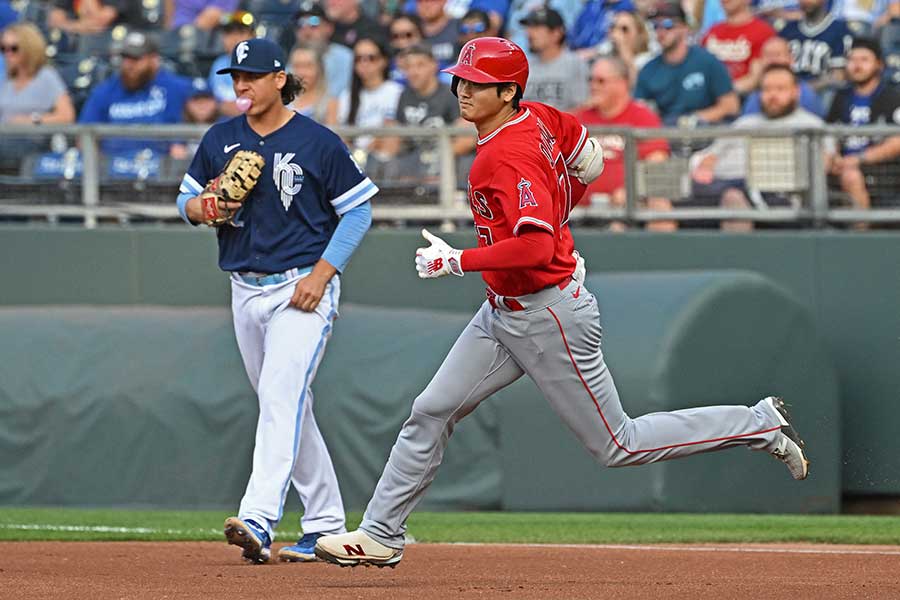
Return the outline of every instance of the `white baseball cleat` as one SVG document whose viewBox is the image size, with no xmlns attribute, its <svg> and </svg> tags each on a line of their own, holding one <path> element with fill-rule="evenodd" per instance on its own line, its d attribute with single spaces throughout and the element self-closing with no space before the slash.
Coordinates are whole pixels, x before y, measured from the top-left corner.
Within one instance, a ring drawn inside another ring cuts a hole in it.
<svg viewBox="0 0 900 600">
<path fill-rule="evenodd" d="M 810 463 L 803 450 L 805 444 L 791 423 L 791 417 L 785 406 L 783 398 L 772 396 L 763 400 L 777 417 L 782 427 L 775 448 L 769 451 L 771 455 L 786 464 L 794 480 L 802 480 L 808 476 Z"/>
<path fill-rule="evenodd" d="M 360 565 L 395 568 L 402 558 L 403 550 L 388 547 L 378 542 L 361 530 L 356 531 L 335 535 L 329 535 L 319 538 L 315 547 L 315 555 L 322 560 L 344 567 L 352 567 Z"/>
</svg>

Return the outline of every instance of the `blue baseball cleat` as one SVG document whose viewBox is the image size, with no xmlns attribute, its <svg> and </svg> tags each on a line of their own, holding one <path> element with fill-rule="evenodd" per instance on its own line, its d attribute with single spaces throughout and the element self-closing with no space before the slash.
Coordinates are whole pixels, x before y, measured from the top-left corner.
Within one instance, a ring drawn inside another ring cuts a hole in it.
<svg viewBox="0 0 900 600">
<path fill-rule="evenodd" d="M 271 555 L 271 540 L 265 529 L 256 522 L 250 519 L 242 520 L 237 517 L 229 517 L 224 524 L 224 533 L 228 543 L 243 548 L 243 558 L 252 563 L 259 564 L 268 562 Z"/>
<path fill-rule="evenodd" d="M 278 560 L 286 562 L 309 562 L 316 561 L 315 550 L 315 546 L 318 539 L 325 534 L 319 533 L 309 533 L 303 535 L 296 544 L 281 548 L 278 552 Z"/>
</svg>

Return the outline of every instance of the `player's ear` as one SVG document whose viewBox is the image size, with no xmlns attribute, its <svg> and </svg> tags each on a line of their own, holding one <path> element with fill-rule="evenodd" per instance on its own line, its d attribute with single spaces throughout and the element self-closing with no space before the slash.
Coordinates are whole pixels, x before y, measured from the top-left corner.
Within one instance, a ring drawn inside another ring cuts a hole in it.
<svg viewBox="0 0 900 600">
<path fill-rule="evenodd" d="M 282 90 L 287 82 L 287 76 L 285 71 L 278 71 L 274 73 L 276 86 L 278 90 Z"/>
</svg>

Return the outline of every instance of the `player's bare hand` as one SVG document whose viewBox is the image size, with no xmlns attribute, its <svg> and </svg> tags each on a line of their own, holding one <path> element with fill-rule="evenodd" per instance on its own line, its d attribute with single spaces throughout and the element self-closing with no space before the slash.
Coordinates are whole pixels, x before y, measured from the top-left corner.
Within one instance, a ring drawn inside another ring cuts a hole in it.
<svg viewBox="0 0 900 600">
<path fill-rule="evenodd" d="M 298 280 L 290 304 L 296 308 L 308 312 L 312 312 L 318 305 L 325 291 L 327 284 L 327 280 L 323 282 L 311 275 Z"/>
<path fill-rule="evenodd" d="M 319 304 L 329 282 L 337 272 L 336 268 L 325 260 L 320 258 L 310 274 L 297 282 L 290 304 L 296 308 L 311 313 Z"/>
</svg>

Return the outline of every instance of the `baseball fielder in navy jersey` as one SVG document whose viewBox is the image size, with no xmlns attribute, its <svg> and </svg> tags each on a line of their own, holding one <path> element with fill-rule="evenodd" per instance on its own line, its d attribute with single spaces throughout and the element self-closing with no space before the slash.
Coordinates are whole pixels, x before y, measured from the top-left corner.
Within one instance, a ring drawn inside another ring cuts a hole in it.
<svg viewBox="0 0 900 600">
<path fill-rule="evenodd" d="M 279 550 L 279 559 L 291 561 L 314 561 L 313 544 L 321 534 L 346 531 L 343 504 L 329 453 L 315 421 L 311 386 L 338 313 L 340 275 L 371 223 L 370 200 L 378 190 L 351 158 L 346 147 L 334 133 L 285 107 L 302 88 L 300 81 L 284 72 L 284 55 L 277 45 L 261 38 L 238 43 L 232 53 L 230 66 L 221 71 L 231 74 L 239 105 L 247 113 L 209 128 L 181 185 L 178 206 L 183 218 L 193 224 L 205 221 L 200 195 L 205 183 L 219 174 L 233 153 L 243 149 L 258 152 L 266 160 L 261 177 L 243 204 L 219 201 L 221 209 L 238 210 L 233 223 L 218 227 L 219 267 L 230 274 L 235 333 L 247 374 L 258 396 L 260 412 L 256 433 L 251 476 L 237 516 L 225 521 L 225 534 L 229 542 L 243 548 L 243 557 L 252 562 L 267 562 L 274 529 L 282 516 L 283 505 L 291 483 L 298 492 L 305 509 L 302 519 L 303 537 L 295 544 Z"/>
<path fill-rule="evenodd" d="M 480 38 L 463 45 L 457 65 L 449 69 L 463 118 L 474 123 L 479 133 L 476 157 L 470 172 L 468 191 L 479 247 L 459 251 L 425 230 L 423 234 L 431 245 L 417 250 L 415 264 L 421 279 L 480 271 L 487 286 L 487 299 L 460 336 L 427 388 L 415 399 L 409 419 L 404 424 L 358 530 L 319 538 L 314 551 L 319 558 L 344 566 L 361 565 L 394 566 L 402 559 L 407 518 L 432 482 L 455 425 L 488 397 L 526 374 L 534 381 L 555 411 L 598 462 L 608 466 L 638 465 L 741 445 L 769 452 L 784 462 L 795 479 L 806 478 L 809 465 L 781 398 L 767 397 L 753 406 L 719 406 L 655 413 L 632 419 L 625 413 L 601 351 L 601 333 L 596 299 L 584 286 L 567 221 L 573 203 L 602 170 L 602 148 L 572 116 L 540 103 L 520 102 L 529 71 L 523 50 L 503 38 Z"/>
</svg>

